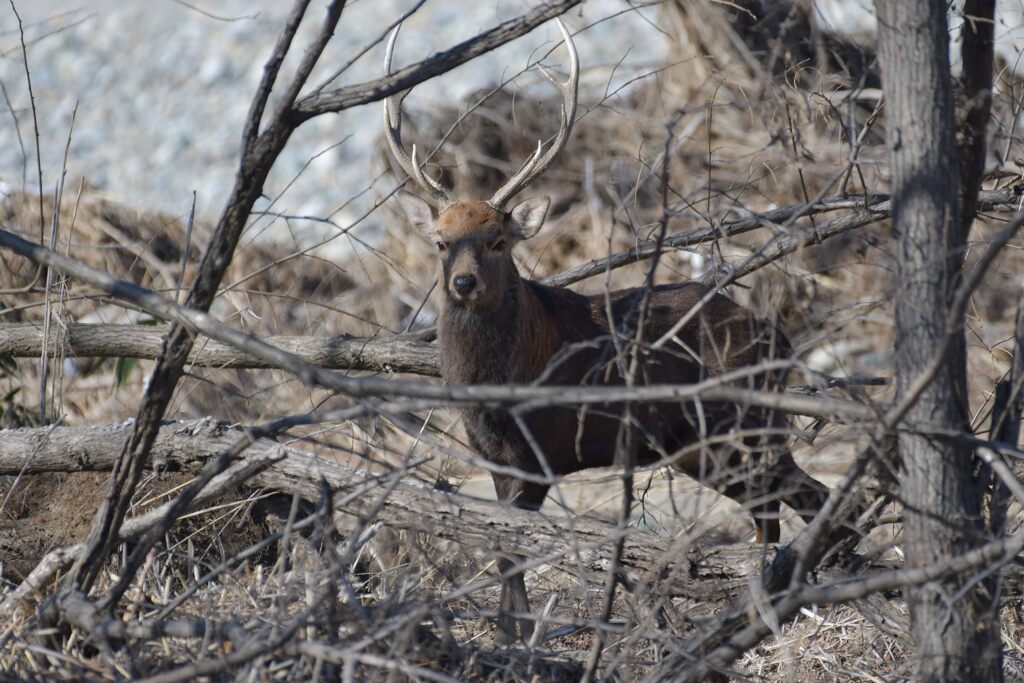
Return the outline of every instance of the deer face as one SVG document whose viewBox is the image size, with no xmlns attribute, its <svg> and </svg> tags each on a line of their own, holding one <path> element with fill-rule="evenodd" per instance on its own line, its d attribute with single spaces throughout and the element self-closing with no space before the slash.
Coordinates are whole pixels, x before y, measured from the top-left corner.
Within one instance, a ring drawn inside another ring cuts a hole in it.
<svg viewBox="0 0 1024 683">
<path fill-rule="evenodd" d="M 399 197 L 409 221 L 433 243 L 441 258 L 443 288 L 451 305 L 482 311 L 491 310 L 499 306 L 516 270 L 511 253 L 512 248 L 518 241 L 530 238 L 540 229 L 550 202 L 549 198 L 543 197 L 524 201 L 507 213 L 481 201 L 452 203 L 435 217 L 430 205 L 412 194 L 401 193 Z"/>
<path fill-rule="evenodd" d="M 417 157 L 416 144 L 408 154 L 402 143 L 401 130 L 402 126 L 401 105 L 408 92 L 394 94 L 384 99 L 385 138 L 397 163 L 425 194 L 430 202 L 402 192 L 399 196 L 409 221 L 429 238 L 441 253 L 444 289 L 450 304 L 477 311 L 493 311 L 502 303 L 516 273 L 510 250 L 516 242 L 533 236 L 542 225 L 550 200 L 546 197 L 524 201 L 507 212 L 505 204 L 545 171 L 564 147 L 570 135 L 575 118 L 579 77 L 579 59 L 570 34 L 560 19 L 555 19 L 569 54 L 569 78 L 562 83 L 541 67 L 543 75 L 561 92 L 563 99 L 559 132 L 546 152 L 540 140 L 534 155 L 486 202 L 453 202 L 441 184 L 426 173 Z M 390 73 L 398 30 L 396 26 L 386 46 L 384 64 L 385 75 Z"/>
</svg>

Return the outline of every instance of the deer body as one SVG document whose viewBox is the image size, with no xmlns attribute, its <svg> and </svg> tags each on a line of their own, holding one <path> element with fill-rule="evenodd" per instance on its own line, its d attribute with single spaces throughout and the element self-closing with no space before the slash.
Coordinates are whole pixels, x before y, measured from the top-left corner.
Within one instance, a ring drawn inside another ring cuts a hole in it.
<svg viewBox="0 0 1024 683">
<path fill-rule="evenodd" d="M 613 326 L 628 339 L 633 331 L 621 326 L 640 301 L 642 289 L 614 291 L 608 295 L 612 319 L 608 319 L 605 295 L 587 297 L 563 288 L 552 288 L 514 275 L 496 308 L 485 310 L 466 308 L 449 296 L 439 321 L 442 376 L 447 383 L 536 383 L 560 386 L 625 384 L 611 339 Z M 742 503 L 764 498 L 750 509 L 760 525 L 757 532 L 767 541 L 778 541 L 778 495 L 800 511 L 813 513 L 823 502 L 828 490 L 801 471 L 781 443 L 786 438 L 780 434 L 746 436 L 745 450 L 758 452 L 745 463 L 733 444 L 719 444 L 712 453 L 692 446 L 736 430 L 785 427 L 783 416 L 751 406 L 702 405 L 700 413 L 690 404 L 664 402 L 633 407 L 640 435 L 636 460 L 640 466 L 672 458 L 673 465 Z M 561 475 L 615 464 L 624 409 L 620 404 L 597 404 L 582 412 L 575 407 L 549 406 L 524 413 L 521 426 L 505 409 L 469 408 L 462 411 L 471 446 L 487 459 L 532 473 Z M 675 337 L 687 351 L 646 352 L 635 379 L 636 384 L 692 384 L 731 370 L 786 356 L 789 349 L 785 338 L 724 296 L 714 296 Z M 649 302 L 651 318 L 644 335 L 648 341 L 662 336 L 708 292 L 705 286 L 693 282 L 654 287 Z M 502 475 L 494 475 L 499 497 L 522 508 L 539 509 L 549 487 Z M 778 376 L 752 377 L 750 388 L 776 387 Z M 760 462 L 761 452 L 772 450 L 771 462 Z"/>
<path fill-rule="evenodd" d="M 429 202 L 404 192 L 399 196 L 409 222 L 433 242 L 441 254 L 444 305 L 439 319 L 442 377 L 450 384 L 623 385 L 626 381 L 624 357 L 631 352 L 644 289 L 622 290 L 588 297 L 565 288 L 548 287 L 520 277 L 512 257 L 512 247 L 541 229 L 549 204 L 548 198 L 529 199 L 506 211 L 505 204 L 546 168 L 567 141 L 573 119 L 579 69 L 577 56 L 566 28 L 559 22 L 572 61 L 568 83 L 553 81 L 563 93 L 562 128 L 547 152 L 538 151 L 489 201 L 451 201 L 439 183 L 425 174 L 417 161 L 416 148 L 406 155 L 401 143 L 400 94 L 384 101 L 387 138 L 397 162 L 429 197 Z M 628 416 L 624 404 L 540 407 L 516 417 L 506 409 L 482 407 L 465 408 L 463 415 L 471 446 L 484 458 L 535 475 L 561 475 L 617 463 L 625 429 L 634 437 L 636 465 L 665 461 L 746 507 L 756 521 L 759 540 L 773 542 L 779 539 L 778 511 L 781 500 L 809 520 L 825 501 L 829 490 L 798 467 L 788 450 L 785 417 L 762 407 L 686 402 L 635 403 Z M 657 351 L 641 343 L 632 384 L 690 384 L 789 355 L 786 338 L 723 295 L 709 296 L 705 286 L 693 282 L 655 286 L 646 296 L 643 343 L 661 338 L 697 306 L 690 319 Z M 511 557 L 498 559 L 503 576 L 498 636 L 507 639 L 518 634 L 508 611 L 524 614 L 530 610 L 522 574 L 513 573 Z M 499 499 L 526 509 L 539 509 L 550 486 L 505 474 L 492 474 Z M 778 372 L 751 373 L 742 386 L 771 390 L 782 383 Z M 526 639 L 532 631 L 532 621 L 521 617 L 518 636 Z M 397 32 L 388 44 L 384 69 L 389 73 Z"/>
<path fill-rule="evenodd" d="M 587 297 L 566 288 L 549 287 L 520 277 L 512 257 L 511 246 L 539 230 L 547 207 L 546 198 L 524 202 L 507 213 L 480 202 L 455 202 L 436 215 L 426 203 L 410 194 L 400 196 L 410 221 L 428 235 L 442 253 L 442 285 L 445 297 L 439 323 L 442 377 L 449 384 L 623 385 L 626 381 L 612 334 L 627 342 L 634 338 L 636 314 L 644 296 L 643 287 Z M 780 500 L 810 519 L 828 497 L 828 489 L 805 473 L 794 461 L 786 445 L 784 416 L 753 406 L 660 402 L 633 406 L 631 418 L 637 433 L 636 465 L 665 461 L 748 508 L 756 523 L 759 540 L 778 542 Z M 697 282 L 653 286 L 648 298 L 644 340 L 649 342 L 670 332 L 677 321 L 698 305 L 697 313 L 674 334 L 672 347 L 642 350 L 634 384 L 691 384 L 735 370 L 788 356 L 790 349 L 785 337 L 724 296 L 715 295 L 704 301 L 709 289 Z M 520 423 L 504 408 L 464 408 L 464 420 L 471 446 L 485 459 L 537 475 L 560 475 L 616 464 L 625 417 L 625 406 L 613 403 L 587 406 L 547 406 L 523 413 Z M 499 499 L 525 509 L 540 509 L 550 486 L 504 474 L 492 474 Z M 502 610 L 526 613 L 529 607 L 522 575 L 515 575 L 503 584 Z M 755 389 L 777 388 L 782 379 L 776 371 L 750 375 L 746 386 Z M 506 557 L 498 563 L 505 574 L 514 564 Z M 500 624 L 507 636 L 516 632 L 507 619 Z M 520 635 L 526 637 L 531 625 L 522 621 Z"/>
<path fill-rule="evenodd" d="M 516 277 L 501 308 L 483 314 L 453 305 L 446 306 L 439 323 L 443 379 L 449 383 L 533 383 L 539 380 L 548 385 L 620 385 L 625 382 L 614 357 L 604 296 L 586 297 L 567 289 L 553 288 Z M 621 406 L 604 406 L 592 407 L 582 418 L 575 407 L 547 407 L 524 414 L 524 422 L 554 474 L 567 474 L 588 468 L 614 465 L 617 434 L 621 426 Z M 472 446 L 491 459 L 535 473 L 544 472 L 540 460 L 510 416 L 498 409 L 466 409 L 464 416 Z M 651 446 L 656 443 L 671 452 L 696 439 L 695 431 L 682 417 L 678 405 L 660 404 L 645 409 L 642 417 L 650 444 L 642 443 L 639 461 L 642 465 L 660 458 Z M 674 313 L 691 305 L 707 291 L 696 283 L 656 287 L 649 303 L 655 315 L 648 328 L 648 338 L 660 337 L 678 317 Z M 703 367 L 666 351 L 649 356 L 641 367 L 640 384 L 652 383 L 645 376 L 656 375 L 662 384 L 690 384 L 702 379 Z M 611 292 L 613 323 L 617 324 L 639 297 L 640 289 Z M 527 496 L 515 502 L 527 507 L 539 506 L 542 499 Z M 549 370 L 549 362 L 562 351 L 558 364 Z M 696 338 L 691 348 L 700 348 Z"/>
</svg>

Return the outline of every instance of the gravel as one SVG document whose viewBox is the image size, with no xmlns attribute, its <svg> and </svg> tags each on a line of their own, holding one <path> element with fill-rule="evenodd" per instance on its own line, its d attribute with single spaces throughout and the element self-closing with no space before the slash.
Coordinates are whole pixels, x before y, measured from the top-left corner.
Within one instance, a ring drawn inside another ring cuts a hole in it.
<svg viewBox="0 0 1024 683">
<path fill-rule="evenodd" d="M 82 177 L 115 199 L 135 207 L 186 216 L 193 191 L 197 191 L 199 217 L 214 220 L 232 185 L 242 125 L 262 69 L 291 4 L 280 0 L 190 0 L 191 7 L 174 0 L 95 1 L 21 0 L 16 4 L 24 22 L 41 135 L 44 187 L 51 193 L 57 181 L 73 112 L 77 109 L 68 164 L 68 187 L 77 188 Z M 271 209 L 288 215 L 328 217 L 333 224 L 302 220 L 258 221 L 250 230 L 254 238 L 293 241 L 306 246 L 356 221 L 390 185 L 388 180 L 373 180 L 383 167 L 379 152 L 380 110 L 377 104 L 310 121 L 298 130 L 276 166 L 267 185 L 267 196 L 277 196 L 301 173 Z M 603 92 L 610 77 L 614 86 L 647 69 L 664 53 L 662 34 L 656 29 L 657 9 L 626 12 L 586 32 L 576 40 L 586 69 L 583 92 Z M 17 119 L 27 157 L 23 156 L 10 110 L 0 111 L 0 182 L 9 186 L 36 185 L 31 112 L 14 13 L 6 6 L 0 10 L 0 76 Z M 498 0 L 486 3 L 433 1 L 408 20 L 395 62 L 402 65 L 459 42 L 536 4 Z M 492 84 L 501 73 L 522 67 L 537 47 L 550 46 L 558 34 L 552 24 L 420 88 L 406 104 L 411 110 L 431 108 Z M 312 82 L 319 82 L 383 32 L 389 22 L 414 3 L 407 0 L 358 0 L 351 2 Z M 567 15 L 568 24 L 577 28 L 629 8 L 622 2 L 599 0 Z M 346 85 L 379 76 L 383 50 L 378 44 L 337 81 Z M 311 6 L 287 68 L 295 65 L 323 13 L 323 0 Z M 351 248 L 351 240 L 335 240 L 320 250 L 338 258 Z M 358 226 L 359 236 L 371 240 L 379 227 L 375 213 Z M 563 57 L 560 50 L 550 58 L 557 65 Z"/>
</svg>

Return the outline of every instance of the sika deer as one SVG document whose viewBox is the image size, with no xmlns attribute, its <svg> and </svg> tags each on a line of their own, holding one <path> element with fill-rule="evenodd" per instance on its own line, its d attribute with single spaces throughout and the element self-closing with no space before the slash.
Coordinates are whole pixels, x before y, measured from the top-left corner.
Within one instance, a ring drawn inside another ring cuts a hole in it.
<svg viewBox="0 0 1024 683">
<path fill-rule="evenodd" d="M 451 201 L 442 186 L 420 168 L 415 147 L 407 155 L 401 141 L 401 102 L 405 94 L 386 99 L 384 111 L 388 143 L 399 165 L 425 191 L 430 203 L 407 193 L 399 195 L 408 220 L 435 244 L 441 255 L 445 304 L 439 322 L 442 376 L 450 384 L 542 383 L 552 385 L 624 385 L 624 375 L 611 340 L 613 331 L 627 342 L 635 337 L 635 314 L 644 290 L 631 288 L 591 297 L 521 278 L 512 258 L 513 245 L 538 233 L 550 204 L 547 197 L 526 200 L 506 211 L 505 204 L 545 170 L 566 144 L 575 116 L 579 66 L 576 50 L 564 24 L 558 23 L 572 62 L 567 83 L 545 74 L 563 93 L 560 132 L 546 153 L 541 147 L 489 201 Z M 633 408 L 632 423 L 639 440 L 637 464 L 666 462 L 745 506 L 755 519 L 759 541 L 778 542 L 780 500 L 809 520 L 825 501 L 829 490 L 796 465 L 787 446 L 785 416 L 755 406 L 678 403 L 657 403 Z M 540 475 L 546 467 L 557 475 L 616 464 L 617 436 L 623 428 L 623 405 L 605 404 L 578 411 L 575 407 L 545 408 L 521 416 L 529 438 L 507 410 L 488 408 L 465 408 L 463 415 L 471 446 L 485 459 Z M 791 351 L 785 337 L 727 298 L 716 294 L 675 334 L 674 345 L 644 350 L 635 384 L 691 384 L 747 366 L 785 357 Z M 645 340 L 663 336 L 709 292 L 698 282 L 657 285 L 650 291 Z M 494 485 L 499 499 L 521 508 L 539 509 L 550 486 L 494 473 Z M 506 639 L 517 634 L 509 609 L 521 615 L 530 611 L 522 574 L 503 581 L 498 633 Z M 776 388 L 782 382 L 778 372 L 752 374 L 745 386 L 756 389 Z M 388 42 L 384 71 L 389 74 L 397 31 Z M 533 627 L 529 619 L 520 619 L 520 638 L 528 639 Z M 508 558 L 498 561 L 504 575 L 514 565 Z"/>
</svg>

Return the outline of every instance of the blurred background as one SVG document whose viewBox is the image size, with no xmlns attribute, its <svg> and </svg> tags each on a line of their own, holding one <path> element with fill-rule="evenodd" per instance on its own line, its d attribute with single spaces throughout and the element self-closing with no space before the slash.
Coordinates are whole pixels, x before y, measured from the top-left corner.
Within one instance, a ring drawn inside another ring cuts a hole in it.
<svg viewBox="0 0 1024 683">
<path fill-rule="evenodd" d="M 41 134 L 44 184 L 49 192 L 59 176 L 73 111 L 78 110 L 67 165 L 69 187 L 83 177 L 93 187 L 128 206 L 186 216 L 195 190 L 199 218 L 215 220 L 234 177 L 242 124 L 260 75 L 291 3 L 274 0 L 179 3 L 172 0 L 86 2 L 35 0 L 16 4 L 24 25 Z M 327 218 L 341 226 L 350 226 L 389 185 L 378 180 L 381 119 L 377 105 L 314 120 L 301 128 L 274 168 L 266 190 L 281 214 Z M 666 53 L 666 37 L 657 24 L 657 7 L 631 7 L 616 0 L 589 2 L 565 19 L 577 30 L 599 21 L 576 38 L 586 63 L 584 88 L 618 88 L 631 79 L 655 69 Z M 428 2 L 407 21 L 396 57 L 397 68 L 452 46 L 522 12 L 532 3 L 502 2 Z M 406 101 L 410 112 L 459 107 L 468 94 L 516 74 L 560 37 L 552 24 L 434 80 Z M 23 150 L 8 114 L 0 129 L 0 182 L 19 189 L 27 164 L 27 183 L 35 183 L 28 94 L 14 14 L 7 6 L 0 15 L 0 75 L 5 87 L 4 108 L 13 107 L 22 119 Z M 414 3 L 397 0 L 358 0 L 348 3 L 343 20 L 310 83 L 319 83 L 353 58 Z M 303 247 L 331 232 L 315 221 L 298 221 L 293 226 L 263 225 L 255 230 L 277 240 L 296 239 Z M 383 48 L 379 43 L 371 48 L 332 83 L 344 86 L 380 76 Z M 319 250 L 330 256 L 344 255 L 352 246 L 351 241 L 335 239 Z M 301 44 L 313 33 L 319 14 L 315 2 L 297 39 Z M 512 93 L 539 85 L 535 71 L 511 86 Z M 374 215 L 357 232 L 364 237 L 377 233 L 380 219 Z M 302 53 L 295 50 L 287 64 L 293 67 Z"/>
</svg>

